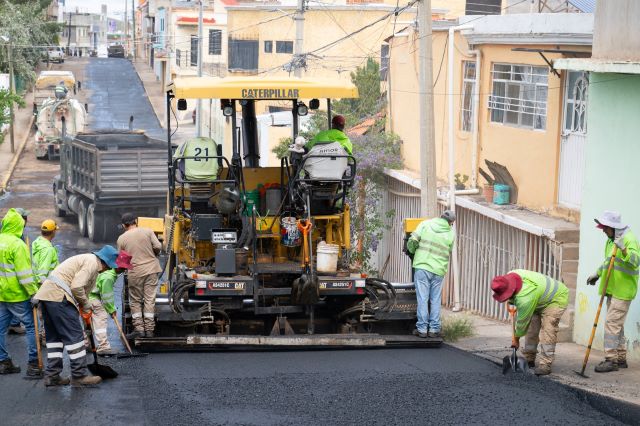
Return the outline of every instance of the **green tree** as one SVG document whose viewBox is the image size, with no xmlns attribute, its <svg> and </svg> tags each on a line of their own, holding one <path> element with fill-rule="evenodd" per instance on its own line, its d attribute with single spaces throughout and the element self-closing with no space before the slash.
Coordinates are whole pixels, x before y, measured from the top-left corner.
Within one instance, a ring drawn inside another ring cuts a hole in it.
<svg viewBox="0 0 640 426">
<path fill-rule="evenodd" d="M 9 124 L 11 119 L 10 113 L 10 109 L 11 103 L 15 103 L 24 108 L 25 104 L 23 98 L 15 94 L 10 93 L 7 89 L 0 89 L 0 129 L 4 127 L 4 125 Z M 0 142 L 2 142 L 3 138 L 2 132 L 0 135 Z"/>
<path fill-rule="evenodd" d="M 384 98 L 381 91 L 380 84 L 380 65 L 372 58 L 368 58 L 365 64 L 350 74 L 352 82 L 358 89 L 359 93 L 359 98 L 351 99 L 344 99 L 334 102 L 334 109 L 335 113 L 345 116 L 347 128 L 356 124 L 366 118 L 371 117 L 380 111 L 384 106 Z"/>
<path fill-rule="evenodd" d="M 47 52 L 45 46 L 58 45 L 58 39 L 62 26 L 54 22 L 46 21 L 46 10 L 50 2 L 45 0 L 0 0 L 0 36 L 8 37 L 12 46 L 12 56 L 15 75 L 28 82 L 33 82 L 35 78 L 34 68 Z M 8 72 L 7 44 L 0 41 L 0 72 Z"/>
</svg>

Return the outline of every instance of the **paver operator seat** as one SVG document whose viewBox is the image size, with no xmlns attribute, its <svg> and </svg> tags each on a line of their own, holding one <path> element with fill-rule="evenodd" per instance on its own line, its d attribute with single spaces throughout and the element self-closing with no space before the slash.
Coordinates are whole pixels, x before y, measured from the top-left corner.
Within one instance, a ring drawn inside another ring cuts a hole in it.
<svg viewBox="0 0 640 426">
<path fill-rule="evenodd" d="M 190 210 L 194 210 L 200 203 L 204 209 L 214 194 L 215 188 L 215 181 L 218 180 L 221 166 L 221 159 L 212 157 L 221 156 L 220 148 L 213 139 L 204 137 L 196 137 L 186 141 L 177 148 L 174 154 L 174 160 L 177 160 L 176 181 L 185 189 L 189 190 L 184 192 L 185 201 L 190 201 Z"/>
</svg>

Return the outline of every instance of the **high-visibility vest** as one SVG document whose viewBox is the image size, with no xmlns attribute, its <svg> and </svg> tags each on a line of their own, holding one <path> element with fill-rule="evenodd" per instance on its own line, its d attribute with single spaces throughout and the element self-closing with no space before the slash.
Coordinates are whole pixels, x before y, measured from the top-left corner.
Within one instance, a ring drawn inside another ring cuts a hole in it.
<svg viewBox="0 0 640 426">
<path fill-rule="evenodd" d="M 58 266 L 59 262 L 57 250 L 50 241 L 40 235 L 39 237 L 34 240 L 32 244 L 32 259 L 34 274 L 39 284 L 42 283 L 50 273 L 52 271 Z"/>
<path fill-rule="evenodd" d="M 417 229 L 413 232 L 407 243 L 407 247 L 410 252 L 414 253 L 413 266 L 416 269 L 422 269 L 443 277 L 447 272 L 451 250 L 453 246 L 455 236 L 450 224 L 444 219 L 438 218 L 423 221 L 419 224 Z"/>
<path fill-rule="evenodd" d="M 617 299 L 628 301 L 634 299 L 637 293 L 640 259 L 640 253 L 638 241 L 631 231 L 628 229 L 624 231 L 623 240 L 627 253 L 626 258 L 623 254 L 622 250 L 618 250 L 609 282 L 607 288 L 607 295 L 611 295 Z M 605 259 L 598 271 L 600 278 L 600 283 L 599 294 L 602 294 L 605 281 L 610 260 L 615 244 L 611 239 L 608 239 L 605 248 Z"/>
<path fill-rule="evenodd" d="M 0 234 L 0 302 L 20 302 L 28 300 L 37 290 L 37 284 L 32 270 L 29 250 L 25 242 L 20 239 L 24 225 L 24 221 L 20 215 L 14 209 L 10 209 L 3 219 Z"/>
<path fill-rule="evenodd" d="M 217 144 L 212 138 L 198 137 L 184 142 L 178 149 L 174 155 L 174 158 L 185 157 L 194 157 L 196 158 L 183 160 L 183 166 L 179 164 L 179 167 L 184 170 L 184 176 L 186 180 L 203 181 L 211 181 L 217 178 L 219 166 L 217 158 L 205 158 L 217 156 Z"/>
<path fill-rule="evenodd" d="M 548 276 L 535 272 L 521 269 L 510 271 L 511 272 L 517 274 L 522 278 L 522 287 L 520 291 L 510 299 L 511 303 L 515 305 L 517 309 L 516 328 L 516 336 L 520 337 L 526 334 L 533 315 L 540 312 L 544 309 L 550 307 L 566 308 L 568 304 L 568 289 L 565 284 Z"/>
</svg>

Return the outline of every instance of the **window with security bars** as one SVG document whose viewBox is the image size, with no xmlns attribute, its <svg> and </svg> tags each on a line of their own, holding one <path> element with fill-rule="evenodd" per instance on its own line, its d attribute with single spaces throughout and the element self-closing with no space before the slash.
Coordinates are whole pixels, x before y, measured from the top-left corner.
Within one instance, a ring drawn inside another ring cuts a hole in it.
<svg viewBox="0 0 640 426">
<path fill-rule="evenodd" d="M 292 54 L 293 52 L 293 41 L 276 41 L 276 53 L 283 53 Z"/>
<path fill-rule="evenodd" d="M 473 128 L 473 122 L 472 122 L 474 114 L 473 108 L 474 108 L 473 98 L 475 90 L 476 76 L 476 63 L 472 61 L 463 61 L 463 74 L 462 89 L 461 110 L 460 127 L 462 131 L 470 132 Z"/>
<path fill-rule="evenodd" d="M 221 55 L 222 51 L 222 30 L 213 29 L 209 31 L 209 42 L 208 51 L 209 55 Z"/>
<path fill-rule="evenodd" d="M 181 66 L 181 53 L 182 53 L 180 49 L 176 49 L 175 54 L 176 64 L 177 66 Z"/>
<path fill-rule="evenodd" d="M 546 128 L 547 103 L 548 91 L 548 67 L 542 67 L 526 65 L 504 64 L 493 64 L 492 73 L 492 93 L 489 98 L 488 107 L 490 111 L 490 118 L 492 122 L 511 126 L 542 130 Z"/>
</svg>

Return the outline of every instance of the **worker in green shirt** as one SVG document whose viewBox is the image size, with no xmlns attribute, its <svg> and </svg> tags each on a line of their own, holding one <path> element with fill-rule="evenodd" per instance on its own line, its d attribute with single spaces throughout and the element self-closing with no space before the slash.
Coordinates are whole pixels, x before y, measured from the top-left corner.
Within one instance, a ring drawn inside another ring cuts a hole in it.
<svg viewBox="0 0 640 426">
<path fill-rule="evenodd" d="M 97 346 L 96 351 L 99 356 L 108 356 L 115 355 L 116 352 L 112 350 L 107 337 L 107 331 L 108 317 L 116 314 L 114 294 L 114 286 L 117 276 L 116 270 L 110 269 L 100 274 L 99 274 L 96 280 L 96 285 L 89 295 L 89 299 L 92 307 L 93 314 L 91 318 L 93 331 Z"/>
<path fill-rule="evenodd" d="M 600 218 L 595 219 L 597 226 L 607 237 L 604 250 L 604 260 L 596 272 L 587 279 L 587 284 L 594 285 L 600 280 L 599 294 L 603 293 L 609 263 L 615 247 L 617 247 L 616 255 L 606 291 L 607 309 L 604 327 L 604 341 L 605 359 L 595 367 L 595 371 L 602 373 L 616 371 L 620 368 L 627 368 L 627 339 L 625 338 L 624 327 L 631 303 L 637 295 L 638 278 L 640 273 L 640 245 L 628 225 L 623 224 L 620 213 L 612 211 L 605 211 Z"/>
<path fill-rule="evenodd" d="M 348 155 L 352 155 L 352 144 L 348 136 L 344 133 L 345 123 L 345 118 L 341 115 L 335 115 L 332 119 L 332 127 L 331 129 L 319 132 L 315 137 L 305 144 L 305 147 L 307 151 L 311 150 L 316 144 L 325 144 L 334 142 L 338 142 L 347 153 Z"/>
<path fill-rule="evenodd" d="M 38 283 L 41 284 L 46 278 L 59 264 L 57 249 L 53 246 L 52 241 L 55 236 L 56 232 L 59 228 L 54 220 L 48 219 L 41 223 L 41 236 L 35 239 L 31 245 L 33 270 Z"/>
<path fill-rule="evenodd" d="M 568 289 L 563 283 L 548 276 L 536 272 L 520 269 L 516 269 L 502 276 L 497 276 L 492 280 L 491 287 L 494 299 L 499 302 L 508 302 L 516 307 L 516 321 L 512 347 L 518 349 L 520 345 L 520 338 L 526 335 L 525 347 L 522 352 L 531 368 L 535 367 L 535 375 L 547 375 L 551 373 L 551 366 L 554 359 L 560 320 L 568 305 Z M 537 367 L 535 363 L 539 345 L 540 354 Z"/>
</svg>

